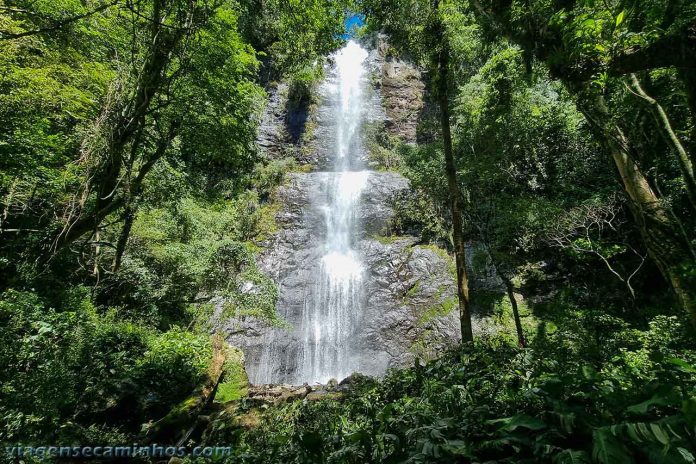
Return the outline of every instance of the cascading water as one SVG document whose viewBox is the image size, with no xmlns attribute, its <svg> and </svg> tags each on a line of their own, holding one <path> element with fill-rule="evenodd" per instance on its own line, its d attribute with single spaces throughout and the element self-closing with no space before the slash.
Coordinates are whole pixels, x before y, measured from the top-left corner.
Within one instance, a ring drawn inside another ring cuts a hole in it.
<svg viewBox="0 0 696 464">
<path fill-rule="evenodd" d="M 293 327 L 285 330 L 274 329 L 267 338 L 257 367 L 250 372 L 251 381 L 256 384 L 285 382 L 294 384 L 324 382 L 332 378 L 341 379 L 360 369 L 360 360 L 354 350 L 353 341 L 359 328 L 364 299 L 365 267 L 355 245 L 360 233 L 360 225 L 356 215 L 362 192 L 368 181 L 370 171 L 363 170 L 361 129 L 370 105 L 365 90 L 367 85 L 365 62 L 369 54 L 354 41 L 350 42 L 333 56 L 334 65 L 325 84 L 325 101 L 322 116 L 324 125 L 333 129 L 326 139 L 334 141 L 330 156 L 332 167 L 329 171 L 307 174 L 317 177 L 321 194 L 311 200 L 312 206 L 322 211 L 325 222 L 317 262 L 307 277 L 302 314 L 290 314 L 288 309 L 279 306 L 279 311 Z M 287 337 L 297 338 L 297 349 L 287 350 Z M 281 302 L 283 289 L 281 284 Z"/>
</svg>

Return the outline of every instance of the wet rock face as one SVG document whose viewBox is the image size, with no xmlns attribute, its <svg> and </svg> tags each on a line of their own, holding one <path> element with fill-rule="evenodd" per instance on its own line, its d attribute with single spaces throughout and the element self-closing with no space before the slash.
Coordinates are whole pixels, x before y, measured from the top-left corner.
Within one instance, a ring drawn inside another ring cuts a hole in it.
<svg viewBox="0 0 696 464">
<path fill-rule="evenodd" d="M 257 144 L 262 154 L 269 159 L 278 159 L 286 157 L 293 157 L 301 164 L 318 164 L 318 155 L 315 148 L 316 136 L 307 129 L 314 125 L 317 116 L 316 111 L 316 101 L 304 101 L 295 106 L 289 104 L 288 99 L 289 88 L 287 83 L 281 82 L 268 90 L 269 97 L 258 129 Z"/>
<path fill-rule="evenodd" d="M 456 306 L 452 304 L 456 289 L 451 258 L 435 247 L 417 245 L 415 237 L 382 238 L 378 236 L 392 214 L 389 204 L 389 197 L 409 186 L 407 180 L 398 174 L 373 172 L 368 178 L 357 214 L 363 226 L 355 242 L 365 265 L 365 302 L 358 332 L 354 334 L 355 352 L 359 360 L 359 372 L 370 375 L 381 375 L 390 367 L 412 366 L 415 358 L 430 358 L 460 339 Z M 259 267 L 275 280 L 280 291 L 277 307 L 280 316 L 291 325 L 300 325 L 304 307 L 316 291 L 317 263 L 322 255 L 323 214 L 310 200 L 326 193 L 322 191 L 327 173 L 291 173 L 288 183 L 277 192 L 283 207 L 277 217 L 280 229 L 259 259 Z M 254 318 L 217 320 L 216 327 L 226 333 L 229 342 L 244 349 L 250 379 L 253 384 L 256 371 L 263 362 L 263 348 L 271 335 L 283 345 L 278 354 L 286 359 L 280 364 L 291 370 L 298 357 L 302 342 L 297 333 L 287 328 L 272 328 Z"/>
<path fill-rule="evenodd" d="M 318 102 L 312 114 L 300 123 L 312 126 L 310 137 L 298 138 L 294 132 L 302 117 L 287 111 L 287 88 L 281 84 L 271 96 L 259 134 L 259 145 L 272 159 L 292 155 L 302 164 L 311 164 L 316 172 L 288 174 L 287 184 L 279 188 L 276 197 L 282 206 L 276 217 L 279 231 L 266 243 L 258 261 L 259 269 L 273 279 L 278 287 L 277 313 L 286 325 L 276 328 L 254 318 L 223 318 L 221 308 L 213 316 L 214 329 L 225 333 L 229 342 L 244 350 L 247 370 L 251 383 L 282 382 L 300 385 L 308 380 L 299 376 L 309 338 L 306 331 L 297 329 L 311 327 L 306 316 L 320 298 L 320 264 L 326 252 L 327 218 L 331 180 L 336 174 L 333 170 L 338 123 L 334 117 L 337 101 L 335 76 L 329 68 L 326 81 L 318 88 Z M 417 358 L 425 360 L 436 356 L 460 339 L 453 260 L 443 251 L 433 246 L 417 244 L 417 237 L 381 237 L 392 214 L 391 198 L 409 188 L 408 180 L 395 172 L 370 172 L 352 214 L 357 225 L 351 233 L 351 247 L 359 256 L 363 269 L 356 309 L 357 324 L 350 324 L 350 351 L 345 362 L 349 369 L 372 376 L 382 375 L 388 368 L 411 366 Z M 373 123 L 408 142 L 416 142 L 416 128 L 423 105 L 424 86 L 416 68 L 389 56 L 385 43 L 381 42 L 367 60 L 375 88 L 365 89 L 364 123 Z M 357 142 L 349 147 L 352 159 L 349 171 L 362 171 L 368 158 L 364 144 Z M 291 389 L 293 395 L 316 395 L 306 389 Z"/>
<path fill-rule="evenodd" d="M 430 359 L 460 339 L 457 311 L 453 303 L 456 293 L 456 284 L 451 272 L 451 259 L 433 247 L 416 245 L 414 237 L 400 237 L 387 244 L 370 238 L 362 243 L 363 253 L 367 261 L 370 274 L 365 319 L 365 329 L 361 343 L 364 348 L 366 364 L 376 369 L 387 367 L 401 367 L 413 365 L 415 358 Z"/>
<path fill-rule="evenodd" d="M 379 38 L 377 50 L 379 66 L 377 82 L 387 117 L 385 124 L 390 133 L 399 137 L 406 142 L 415 143 L 417 138 L 417 129 L 419 118 L 424 108 L 424 100 L 425 86 L 422 80 L 420 71 L 413 65 L 391 55 L 390 45 L 383 38 Z"/>
<path fill-rule="evenodd" d="M 269 90 L 269 96 L 258 131 L 257 138 L 257 144 L 260 150 L 270 158 L 283 158 L 285 150 L 285 145 L 288 141 L 288 135 L 285 131 L 284 127 L 285 115 L 285 108 L 287 97 L 288 88 L 287 84 L 279 84 L 278 86 Z"/>
</svg>

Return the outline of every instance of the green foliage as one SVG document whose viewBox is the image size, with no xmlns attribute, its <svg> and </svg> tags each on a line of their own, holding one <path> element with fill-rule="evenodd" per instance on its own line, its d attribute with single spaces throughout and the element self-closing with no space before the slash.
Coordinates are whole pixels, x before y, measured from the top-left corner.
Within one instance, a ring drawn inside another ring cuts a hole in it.
<svg viewBox="0 0 696 464">
<path fill-rule="evenodd" d="M 543 0 L 498 2 L 399 0 L 349 2 L 368 13 L 365 35 L 385 30 L 398 54 L 432 70 L 434 61 L 447 52 L 454 146 L 467 236 L 483 250 L 474 261 L 493 267 L 530 299 L 520 307 L 539 324 L 525 324 L 532 347 L 519 350 L 507 334 L 460 348 L 427 365 L 393 371 L 380 381 L 360 379 L 347 394 L 263 409 L 244 399 L 247 382 L 239 355 L 229 360 L 217 396 L 247 422 L 217 419 L 209 439 L 236 445 L 232 462 L 675 462 L 695 462 L 696 372 L 693 336 L 668 300 L 658 273 L 675 251 L 653 247 L 650 263 L 644 250 L 667 237 L 639 234 L 628 218 L 641 209 L 619 200 L 608 148 L 617 137 L 606 137 L 607 126 L 615 127 L 660 200 L 654 203 L 673 217 L 683 258 L 675 268 L 691 293 L 694 217 L 683 166 L 671 154 L 675 146 L 630 87 L 631 72 L 667 111 L 675 136 L 693 160 L 694 143 L 693 2 L 633 1 L 554 3 Z M 312 103 L 312 90 L 321 76 L 323 57 L 340 43 L 347 2 L 280 0 L 231 2 L 137 0 L 128 2 L 5 0 L 0 7 L 0 439 L 4 442 L 126 443 L 138 436 L 142 423 L 162 417 L 206 379 L 212 348 L 207 334 L 210 308 L 219 302 L 224 317 L 260 317 L 274 322 L 277 291 L 271 279 L 258 270 L 255 256 L 277 230 L 274 190 L 297 165 L 293 159 L 260 160 L 254 142 L 265 94 L 261 84 L 287 76 L 289 110 Z M 442 143 L 430 100 L 421 116 L 418 146 L 405 146 L 377 125 L 366 128 L 372 164 L 381 169 L 398 169 L 411 181 L 412 190 L 392 199 L 395 215 L 380 239 L 385 244 L 409 234 L 449 259 L 450 225 Z M 457 308 L 452 298 L 422 313 L 421 324 Z M 496 318 L 510 322 L 508 302 L 491 298 Z M 487 297 L 472 284 L 472 300 L 486 307 Z M 427 332 L 413 352 L 429 354 Z M 437 73 L 423 73 L 437 85 Z"/>
<path fill-rule="evenodd" d="M 239 414 L 257 414 L 257 423 L 250 429 L 238 429 L 229 422 L 216 424 L 220 441 L 226 432 L 235 442 L 236 456 L 231 462 L 447 462 L 600 462 L 604 463 L 653 462 L 690 462 L 696 436 L 692 431 L 695 377 L 693 370 L 694 351 L 681 352 L 689 361 L 670 361 L 670 346 L 681 343 L 680 335 L 666 334 L 659 329 L 660 321 L 656 320 L 652 328 L 641 333 L 633 348 L 607 356 L 599 365 L 592 366 L 583 359 L 583 338 L 576 338 L 578 356 L 561 360 L 552 344 L 540 344 L 529 350 L 521 350 L 505 341 L 490 339 L 459 348 L 436 361 L 409 369 L 391 371 L 382 381 L 358 383 L 343 398 L 293 403 L 260 411 L 252 410 L 242 402 Z M 618 368 L 643 350 L 655 361 L 649 365 L 636 366 L 641 375 Z"/>
<path fill-rule="evenodd" d="M 186 78 L 180 82 L 178 99 L 181 106 L 175 110 L 187 115 L 186 124 L 181 128 L 180 144 L 181 156 L 195 168 L 202 170 L 209 176 L 217 169 L 223 170 L 226 178 L 249 172 L 255 161 L 255 150 L 256 122 L 260 120 L 265 94 L 253 80 L 259 68 L 255 50 L 245 42 L 237 29 L 238 13 L 231 5 L 219 9 L 209 26 L 201 32 L 198 44 L 188 63 Z"/>
<path fill-rule="evenodd" d="M 338 2 L 265 2 L 137 0 L 128 2 L 7 0 L 0 3 L 0 318 L 0 425 L 2 442 L 127 443 L 138 437 L 143 423 L 161 418 L 205 380 L 212 355 L 208 331 L 210 300 L 217 297 L 232 314 L 275 319 L 276 287 L 255 265 L 259 247 L 276 232 L 274 190 L 296 166 L 294 160 L 261 161 L 254 142 L 266 95 L 261 85 L 270 64 L 279 74 L 294 74 L 299 87 L 319 79 L 320 58 L 338 45 L 344 7 Z M 222 396 L 233 400 L 245 390 L 240 359 L 229 366 Z"/>
<path fill-rule="evenodd" d="M 270 319 L 275 319 L 276 287 L 270 279 L 257 270 L 255 258 L 259 244 L 275 232 L 275 217 L 277 206 L 259 201 L 259 191 L 267 195 L 283 178 L 283 171 L 293 164 L 281 163 L 265 166 L 260 164 L 254 174 L 258 188 L 241 193 L 233 200 L 220 199 L 216 201 L 183 197 L 164 207 L 144 207 L 136 219 L 131 232 L 130 248 L 118 273 L 110 276 L 99 291 L 99 302 L 120 307 L 121 313 L 165 327 L 169 324 L 188 321 L 187 307 L 191 304 L 201 302 L 216 296 L 225 298 L 227 308 L 238 314 L 249 314 Z M 252 284 L 256 291 L 244 292 L 244 287 Z"/>
<path fill-rule="evenodd" d="M 371 167 L 382 170 L 398 170 L 401 163 L 401 158 L 398 153 L 398 151 L 402 143 L 398 138 L 389 134 L 383 124 L 379 123 L 368 123 L 363 126 L 365 144 L 369 154 L 369 159 Z"/>
<path fill-rule="evenodd" d="M 0 332 L 2 369 L 3 401 L 0 405 L 0 419 L 4 425 L 1 439 L 6 442 L 34 442 L 41 439 L 64 440 L 77 440 L 83 443 L 101 443 L 103 432 L 114 435 L 136 433 L 147 418 L 157 418 L 188 395 L 205 378 L 211 354 L 211 346 L 207 336 L 192 335 L 177 328 L 161 333 L 121 320 L 112 312 L 100 315 L 96 311 L 85 288 L 77 287 L 65 293 L 60 310 L 47 307 L 36 294 L 29 292 L 7 291 L 0 300 L 0 316 L 3 322 Z"/>
<path fill-rule="evenodd" d="M 307 105 L 312 100 L 316 86 L 323 76 L 323 67 L 318 64 L 312 66 L 308 66 L 293 73 L 290 77 L 288 92 L 288 104 L 289 108 L 294 109 L 300 108 Z"/>
<path fill-rule="evenodd" d="M 348 2 L 342 1 L 316 0 L 310 1 L 292 0 L 288 1 L 272 0 L 263 2 L 253 0 L 242 4 L 242 20 L 241 29 L 252 45 L 269 56 L 272 67 L 276 74 L 299 71 L 308 66 L 316 66 L 316 62 L 324 58 L 326 54 L 337 48 L 341 41 L 340 36 L 344 31 L 343 26 L 344 15 Z"/>
</svg>

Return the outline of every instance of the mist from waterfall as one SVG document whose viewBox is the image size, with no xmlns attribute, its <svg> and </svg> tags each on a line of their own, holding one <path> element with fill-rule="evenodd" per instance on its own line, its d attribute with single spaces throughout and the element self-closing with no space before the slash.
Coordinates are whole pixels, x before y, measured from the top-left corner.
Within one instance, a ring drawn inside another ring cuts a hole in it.
<svg viewBox="0 0 696 464">
<path fill-rule="evenodd" d="M 309 174 L 319 176 L 321 195 L 311 199 L 312 206 L 322 211 L 325 224 L 319 261 L 307 281 L 306 297 L 300 318 L 288 317 L 296 320 L 291 329 L 274 330 L 263 350 L 257 372 L 250 373 L 253 383 L 324 383 L 333 378 L 339 380 L 359 370 L 360 362 L 351 342 L 359 328 L 364 299 L 365 266 L 355 246 L 360 230 L 357 212 L 362 192 L 368 181 L 369 171 L 363 170 L 361 154 L 364 150 L 361 134 L 362 126 L 365 120 L 369 97 L 365 95 L 367 51 L 352 39 L 333 56 L 333 64 L 325 84 L 325 107 L 320 122 L 332 128 L 333 132 L 328 140 L 319 141 L 333 144 L 330 153 L 331 166 L 328 171 Z M 300 346 L 297 351 L 283 353 L 279 342 L 283 336 L 298 337 Z M 279 313 L 284 314 L 283 308 L 279 307 Z"/>
</svg>

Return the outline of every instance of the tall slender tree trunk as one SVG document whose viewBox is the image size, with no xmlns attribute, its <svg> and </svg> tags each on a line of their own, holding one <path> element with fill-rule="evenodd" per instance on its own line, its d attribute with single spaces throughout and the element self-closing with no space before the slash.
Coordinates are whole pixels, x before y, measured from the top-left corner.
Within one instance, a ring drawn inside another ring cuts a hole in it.
<svg viewBox="0 0 696 464">
<path fill-rule="evenodd" d="M 194 32 L 193 21 L 200 7 L 193 1 L 180 25 L 170 26 L 165 23 L 168 0 L 154 0 L 152 13 L 150 17 L 150 40 L 147 47 L 145 60 L 135 80 L 133 91 L 112 108 L 107 108 L 105 117 L 108 128 L 104 135 L 108 142 L 98 161 L 96 169 L 85 188 L 84 197 L 96 193 L 95 207 L 85 211 L 81 206 L 77 208 L 78 214 L 70 215 L 66 223 L 56 235 L 43 260 L 49 260 L 53 253 L 70 244 L 92 228 L 96 228 L 106 216 L 126 203 L 119 191 L 123 189 L 122 169 L 124 165 L 125 151 L 129 144 L 139 144 L 152 100 L 161 90 L 166 81 L 166 72 L 174 57 L 174 52 L 187 35 Z M 131 146 L 132 154 L 137 152 L 138 146 Z"/>
<path fill-rule="evenodd" d="M 440 23 L 439 34 L 441 48 L 438 59 L 437 94 L 440 111 L 440 118 L 443 142 L 443 147 L 446 165 L 446 172 L 453 229 L 453 237 L 457 275 L 457 284 L 462 342 L 473 342 L 473 335 L 468 284 L 468 278 L 466 270 L 466 256 L 461 206 L 461 197 L 457 181 L 456 170 L 453 153 L 450 123 L 448 85 L 449 51 Z"/>
<path fill-rule="evenodd" d="M 506 288 L 507 295 L 509 299 L 512 309 L 514 322 L 515 324 L 518 340 L 519 347 L 526 348 L 526 340 L 521 322 L 521 319 L 517 302 L 514 292 L 514 288 L 511 281 L 507 277 L 500 275 L 503 281 Z"/>
<path fill-rule="evenodd" d="M 598 139 L 608 148 L 616 165 L 626 192 L 632 203 L 632 212 L 650 257 L 656 264 L 671 287 L 680 305 L 691 320 L 692 325 L 696 328 L 696 279 L 691 275 L 694 265 L 687 240 L 679 231 L 679 226 L 655 193 L 632 155 L 632 148 L 624 132 L 613 120 L 601 96 L 590 99 L 586 99 L 587 82 L 573 75 L 567 66 L 550 63 L 549 56 L 544 50 L 549 50 L 556 44 L 551 41 L 542 42 L 542 46 L 532 50 L 526 40 L 525 31 L 513 28 L 509 20 L 509 2 L 487 10 L 476 0 L 471 3 L 484 16 L 497 22 L 508 35 L 530 53 L 550 65 L 551 75 L 561 80 L 571 92 L 579 98 L 578 107 L 592 126 Z M 686 25 L 680 32 L 668 35 L 650 45 L 614 58 L 609 65 L 611 75 L 618 76 L 663 67 L 673 67 L 689 70 L 679 73 L 687 89 L 687 98 L 692 114 L 696 114 L 696 73 L 693 68 L 696 39 L 696 23 Z M 696 132 L 692 130 L 692 136 L 696 136 Z"/>
<path fill-rule="evenodd" d="M 94 253 L 93 276 L 99 281 L 100 274 L 99 269 L 99 263 L 101 252 L 101 244 L 100 246 L 101 234 L 98 228 L 95 232 L 95 239 L 96 245 Z"/>
<path fill-rule="evenodd" d="M 136 212 L 136 208 L 132 200 L 129 200 L 124 209 L 124 223 L 116 245 L 116 250 L 112 265 L 112 272 L 116 272 L 119 270 L 126 247 L 134 221 Z"/>
<path fill-rule="evenodd" d="M 688 69 L 681 69 L 678 70 L 686 92 L 686 100 L 690 110 L 692 118 L 692 121 L 696 121 L 696 69 L 692 68 Z M 695 145 L 696 147 L 696 124 L 693 123 L 689 134 L 692 149 L 690 155 L 692 163 L 696 164 L 696 151 L 692 150 Z"/>
</svg>

